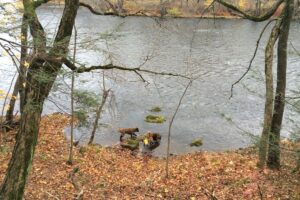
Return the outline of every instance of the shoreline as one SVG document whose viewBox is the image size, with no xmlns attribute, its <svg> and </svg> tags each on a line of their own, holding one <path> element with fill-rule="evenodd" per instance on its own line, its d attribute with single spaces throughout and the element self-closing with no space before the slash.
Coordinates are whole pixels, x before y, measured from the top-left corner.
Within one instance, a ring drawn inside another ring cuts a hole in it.
<svg viewBox="0 0 300 200">
<path fill-rule="evenodd" d="M 170 177 L 165 179 L 165 159 L 132 155 L 131 151 L 118 148 L 105 148 L 95 145 L 74 148 L 74 158 L 73 165 L 67 165 L 69 143 L 64 134 L 64 127 L 68 125 L 71 120 L 67 115 L 53 114 L 43 117 L 40 126 L 39 139 L 25 194 L 25 199 L 53 199 L 53 195 L 57 199 L 72 199 L 74 194 L 78 193 L 69 177 L 75 168 L 79 170 L 74 179 L 83 190 L 85 199 L 207 199 L 206 191 L 212 191 L 217 199 L 260 199 L 260 191 L 262 191 L 266 199 L 296 199 L 300 196 L 300 172 L 293 172 L 295 160 L 284 155 L 282 168 L 280 172 L 257 168 L 257 153 L 255 149 L 248 148 L 240 150 L 220 152 L 200 152 L 170 157 L 169 168 Z M 8 137 L 5 143 L 1 143 L 0 160 L 0 181 L 3 180 L 13 147 L 15 130 L 7 133 Z"/>
<path fill-rule="evenodd" d="M 148 10 L 150 11 L 144 10 L 137 10 L 133 11 L 134 10 L 126 12 L 125 12 L 121 14 L 113 13 L 115 12 L 105 12 L 104 10 L 103 14 L 99 14 L 99 16 L 108 16 L 123 17 L 121 18 L 128 17 L 145 17 L 156 18 L 167 19 L 171 18 L 180 19 L 246 19 L 239 16 L 226 13 L 222 15 L 217 15 L 207 14 L 201 15 L 203 14 L 190 14 L 190 13 L 178 15 L 168 14 L 162 17 L 160 16 L 159 11 L 160 10 Z M 51 2 L 46 4 L 45 3 L 44 7 L 55 7 L 55 8 L 59 7 L 63 8 L 64 3 L 59 3 Z M 80 9 L 84 9 L 88 10 L 88 8 L 81 6 Z"/>
</svg>

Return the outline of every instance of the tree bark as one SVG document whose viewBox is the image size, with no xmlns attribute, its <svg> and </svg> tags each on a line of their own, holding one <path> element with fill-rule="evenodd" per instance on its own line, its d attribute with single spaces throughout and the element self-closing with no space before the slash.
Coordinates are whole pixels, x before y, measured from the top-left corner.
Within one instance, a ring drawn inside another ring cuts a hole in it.
<svg viewBox="0 0 300 200">
<path fill-rule="evenodd" d="M 278 43 L 278 51 L 277 70 L 277 83 L 276 90 L 274 107 L 274 111 L 272 119 L 271 132 L 269 139 L 269 143 L 268 159 L 267 164 L 269 168 L 280 169 L 280 134 L 282 122 L 284 111 L 285 102 L 286 82 L 287 57 L 287 50 L 290 25 L 292 18 L 293 14 L 294 4 L 293 0 L 286 0 L 285 3 L 286 5 L 284 9 L 283 21 L 282 25 L 280 29 L 280 33 Z"/>
<path fill-rule="evenodd" d="M 36 144 L 37 142 L 39 125 L 42 108 L 43 100 L 39 98 L 43 95 L 39 90 L 38 91 L 35 87 L 39 87 L 39 83 L 35 80 L 29 80 L 30 84 L 34 87 L 29 86 L 26 91 L 27 95 L 26 99 L 30 102 L 25 105 L 24 111 L 21 117 L 21 122 L 19 130 L 17 135 L 16 142 L 13 152 L 13 154 L 8 167 L 5 178 L 2 185 L 0 192 L 0 199 L 3 200 L 18 199 L 16 200 L 22 199 L 24 191 L 25 185 L 31 166 Z M 32 75 L 36 75 L 34 72 Z"/>
<path fill-rule="evenodd" d="M 276 23 L 271 32 L 265 51 L 265 70 L 266 92 L 265 104 L 264 117 L 264 122 L 263 129 L 260 141 L 259 150 L 259 161 L 258 166 L 262 168 L 265 164 L 267 155 L 269 135 L 270 130 L 271 126 L 273 111 L 273 74 L 272 70 L 273 60 L 273 50 L 279 34 L 279 29 L 281 25 L 282 20 L 279 18 Z"/>
<path fill-rule="evenodd" d="M 55 62 L 49 63 L 40 58 L 34 58 L 29 68 L 30 72 L 27 77 L 27 82 L 25 92 L 25 100 L 24 109 L 21 118 L 20 127 L 16 138 L 16 142 L 10 162 L 2 185 L 0 189 L 0 200 L 10 200 L 15 199 L 20 200 L 23 198 L 24 190 L 32 162 L 38 138 L 39 125 L 43 106 L 45 100 L 48 96 L 59 70 L 62 66 L 62 62 Z M 55 40 L 53 48 L 50 51 L 49 56 L 66 56 L 75 19 L 79 4 L 79 0 L 65 0 L 65 6 L 59 28 Z M 33 2 L 28 0 L 23 0 L 25 13 L 29 18 L 29 23 L 30 31 L 34 41 L 35 48 L 35 52 L 46 53 L 45 44 L 45 35 L 36 15 Z M 47 81 L 40 78 L 41 76 L 46 77 Z"/>
</svg>

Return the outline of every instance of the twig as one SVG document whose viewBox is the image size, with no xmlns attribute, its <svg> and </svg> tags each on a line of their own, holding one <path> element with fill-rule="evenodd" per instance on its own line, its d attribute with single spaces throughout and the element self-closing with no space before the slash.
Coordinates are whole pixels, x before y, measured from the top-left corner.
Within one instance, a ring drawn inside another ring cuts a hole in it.
<svg viewBox="0 0 300 200">
<path fill-rule="evenodd" d="M 215 195 L 214 189 L 213 188 L 211 192 L 209 191 L 205 188 L 201 187 L 201 189 L 206 196 L 211 200 L 218 200 L 218 199 Z"/>
<path fill-rule="evenodd" d="M 259 184 L 257 184 L 259 194 L 260 200 L 263 200 L 263 193 L 261 188 Z"/>
<path fill-rule="evenodd" d="M 168 136 L 167 149 L 166 166 L 166 178 L 170 177 L 169 176 L 169 163 L 170 149 L 170 145 L 171 131 L 172 125 L 177 113 L 179 109 L 183 99 L 188 89 L 191 85 L 192 84 L 192 80 L 190 80 L 185 89 L 181 97 L 174 113 L 170 121 L 168 129 Z"/>
<path fill-rule="evenodd" d="M 75 189 L 75 190 L 80 191 L 76 194 L 75 195 L 73 199 L 76 200 L 83 200 L 83 189 L 80 188 L 79 185 L 74 178 L 75 175 L 78 171 L 79 173 L 79 168 L 77 167 L 75 167 L 69 175 L 70 180 L 72 184 Z"/>
<path fill-rule="evenodd" d="M 3 105 L 0 118 L 1 119 L 0 124 L 1 128 L 0 126 L 1 129 L 0 129 L 2 132 L 4 122 L 3 121 L 4 115 L 4 111 L 6 104 L 6 102 L 8 98 L 8 96 L 12 87 L 14 80 L 17 74 L 17 72 L 16 72 L 13 77 L 10 84 L 9 89 L 6 94 Z"/>
<path fill-rule="evenodd" d="M 46 191 L 43 191 L 51 197 L 57 200 L 61 200 L 56 196 L 55 196 L 52 194 Z"/>
<path fill-rule="evenodd" d="M 293 49 L 298 56 L 300 56 L 300 52 L 296 49 L 292 43 L 291 41 L 290 43 Z"/>
<path fill-rule="evenodd" d="M 100 69 L 104 70 L 115 69 L 126 71 L 138 72 L 142 72 L 151 74 L 156 75 L 170 76 L 179 77 L 187 79 L 192 79 L 189 77 L 181 74 L 165 72 L 160 72 L 144 69 L 143 69 L 139 67 L 132 68 L 119 66 L 112 64 L 112 63 L 104 65 L 101 65 L 86 67 L 85 66 L 77 67 L 71 62 L 66 58 L 60 58 L 56 60 L 61 60 L 67 67 L 74 71 L 78 73 L 90 72 L 91 71 Z"/>
<path fill-rule="evenodd" d="M 222 0 L 215 0 L 219 3 L 226 7 L 243 15 L 246 19 L 257 22 L 261 22 L 266 20 L 272 17 L 274 13 L 275 13 L 277 9 L 284 1 L 285 0 L 280 0 L 275 3 L 267 12 L 262 15 L 258 16 L 254 16 L 247 13 L 240 9 L 234 5 L 229 3 L 229 2 Z"/>
<path fill-rule="evenodd" d="M 103 74 L 103 84 L 102 99 L 100 104 L 96 112 L 96 117 L 95 119 L 93 128 L 90 139 L 88 143 L 89 145 L 93 143 L 94 138 L 96 131 L 98 127 L 98 122 L 104 106 L 105 104 L 110 91 L 110 89 L 106 90 L 105 88 L 104 73 Z"/>
<path fill-rule="evenodd" d="M 74 126 L 74 86 L 75 78 L 74 71 L 72 71 L 71 86 L 71 131 L 70 135 L 71 135 L 70 141 L 70 145 L 69 156 L 67 163 L 71 165 L 73 161 L 73 150 Z M 74 38 L 74 42 L 73 59 L 73 64 L 75 64 L 76 59 L 76 55 L 77 37 L 77 30 L 75 24 L 74 27 L 74 34 L 75 34 Z"/>
<path fill-rule="evenodd" d="M 240 82 L 246 75 L 250 70 L 252 66 L 252 64 L 256 56 L 258 49 L 260 41 L 263 35 L 263 34 L 268 26 L 272 22 L 278 19 L 273 19 L 271 20 L 266 24 L 261 32 L 256 44 L 256 47 L 253 55 L 250 61 L 247 69 L 239 79 L 231 85 L 231 91 L 229 99 L 231 99 L 233 96 L 233 90 L 234 86 Z"/>
</svg>

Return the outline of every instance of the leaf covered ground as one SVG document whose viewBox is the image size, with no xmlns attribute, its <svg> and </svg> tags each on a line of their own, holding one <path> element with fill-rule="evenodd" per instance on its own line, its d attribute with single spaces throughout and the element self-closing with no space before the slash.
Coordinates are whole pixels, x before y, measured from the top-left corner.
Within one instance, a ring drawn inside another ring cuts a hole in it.
<svg viewBox="0 0 300 200">
<path fill-rule="evenodd" d="M 66 164 L 68 156 L 68 142 L 64 135 L 64 128 L 69 122 L 69 117 L 57 114 L 43 117 L 40 130 L 39 140 L 32 169 L 26 190 L 25 199 L 71 199 L 82 189 L 84 199 L 192 199 L 226 199 L 271 199 L 300 199 L 300 172 L 294 172 L 295 164 L 290 157 L 284 156 L 283 166 L 280 171 L 261 170 L 256 167 L 257 160 L 255 149 L 248 149 L 226 152 L 201 152 L 178 156 L 172 156 L 170 160 L 170 179 L 165 179 L 165 159 L 151 158 L 138 155 L 133 155 L 130 151 L 119 148 L 104 148 L 95 145 L 82 148 L 76 147 L 74 151 L 74 161 L 73 165 Z M 15 131 L 10 131 L 1 145 L 0 158 L 0 181 L 3 180 L 13 146 Z M 75 168 L 79 169 L 77 173 L 70 176 Z M 80 188 L 75 190 L 74 183 Z"/>
</svg>

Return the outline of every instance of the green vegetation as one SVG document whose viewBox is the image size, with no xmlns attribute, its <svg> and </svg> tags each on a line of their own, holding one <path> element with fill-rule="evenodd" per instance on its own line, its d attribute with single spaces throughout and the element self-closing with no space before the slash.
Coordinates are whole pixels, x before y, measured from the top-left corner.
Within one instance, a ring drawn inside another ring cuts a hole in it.
<svg viewBox="0 0 300 200">
<path fill-rule="evenodd" d="M 87 114 L 86 110 L 80 109 L 79 110 L 75 110 L 74 113 L 74 117 L 79 120 L 80 124 L 86 124 L 87 122 L 88 116 L 88 112 Z"/>
<path fill-rule="evenodd" d="M 178 17 L 182 15 L 181 11 L 176 7 L 171 8 L 167 9 L 168 16 L 169 15 L 174 17 Z"/>
<path fill-rule="evenodd" d="M 79 149 L 79 153 L 83 155 L 84 155 L 84 154 L 87 150 L 88 149 L 84 146 L 81 146 Z"/>
<path fill-rule="evenodd" d="M 77 103 L 81 105 L 81 107 L 96 107 L 99 101 L 96 94 L 94 92 L 90 92 L 85 90 L 75 90 L 74 93 L 74 97 Z"/>
<path fill-rule="evenodd" d="M 161 112 L 163 110 L 158 106 L 152 108 L 151 107 L 150 112 Z"/>
<path fill-rule="evenodd" d="M 82 125 L 88 125 L 88 121 L 89 113 L 94 110 L 95 110 L 98 104 L 99 100 L 99 99 L 98 95 L 93 92 L 91 92 L 83 90 L 75 90 L 74 93 L 74 99 L 76 103 L 74 114 L 74 115 L 79 121 L 81 126 Z"/>
<path fill-rule="evenodd" d="M 191 147 L 199 147 L 203 145 L 203 143 L 202 139 L 195 139 L 197 140 L 193 140 L 190 144 Z"/>
<path fill-rule="evenodd" d="M 131 150 L 135 150 L 139 148 L 139 140 L 129 139 L 125 140 L 125 141 L 121 143 L 121 145 L 123 148 L 127 148 Z"/>
<path fill-rule="evenodd" d="M 6 146 L 0 146 L 0 153 L 5 153 L 9 152 L 9 148 Z"/>
<path fill-rule="evenodd" d="M 164 116 L 152 115 L 148 115 L 147 117 L 146 115 L 145 121 L 149 123 L 162 123 L 166 121 L 165 117 Z"/>
</svg>

